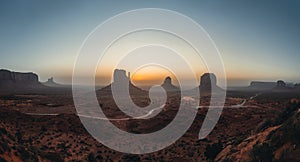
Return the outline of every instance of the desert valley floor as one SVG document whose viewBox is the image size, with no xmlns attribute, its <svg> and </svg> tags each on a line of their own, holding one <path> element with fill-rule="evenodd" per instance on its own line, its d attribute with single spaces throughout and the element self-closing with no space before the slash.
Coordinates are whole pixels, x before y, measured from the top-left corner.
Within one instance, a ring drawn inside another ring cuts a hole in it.
<svg viewBox="0 0 300 162">
<path fill-rule="evenodd" d="M 63 93 L 53 93 L 1 95 L 0 100 L 0 139 L 0 161 L 98 161 L 219 161 L 252 161 L 256 158 L 263 158 L 277 160 L 300 161 L 300 150 L 298 137 L 299 133 L 299 102 L 300 92 L 267 92 L 263 93 L 251 92 L 227 92 L 226 104 L 219 121 L 213 131 L 204 139 L 198 141 L 198 133 L 208 108 L 200 108 L 192 125 L 184 136 L 168 147 L 157 152 L 143 155 L 126 154 L 115 151 L 96 141 L 85 129 L 81 123 L 74 106 L 71 93 L 67 91 Z M 177 112 L 178 105 L 180 101 L 180 95 L 172 92 L 168 97 L 168 101 L 162 111 L 155 118 L 145 119 L 111 120 L 113 124 L 123 130 L 134 133 L 148 133 L 161 129 L 171 122 Z M 119 119 L 126 118 L 122 112 L 117 109 L 111 97 L 102 93 L 98 98 L 100 104 L 109 119 Z M 137 105 L 147 105 L 149 101 L 147 96 L 131 95 Z M 202 96 L 200 104 L 206 105 L 209 101 L 209 96 Z M 258 154 L 263 151 L 263 155 Z"/>
</svg>

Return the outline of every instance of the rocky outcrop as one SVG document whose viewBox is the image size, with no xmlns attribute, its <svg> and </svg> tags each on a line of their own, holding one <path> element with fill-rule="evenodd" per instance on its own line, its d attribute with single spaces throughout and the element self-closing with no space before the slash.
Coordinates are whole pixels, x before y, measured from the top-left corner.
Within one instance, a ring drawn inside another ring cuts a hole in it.
<svg viewBox="0 0 300 162">
<path fill-rule="evenodd" d="M 217 156 L 215 160 L 216 161 L 224 161 L 229 159 L 233 161 L 251 161 L 251 152 L 254 146 L 258 143 L 263 143 L 271 133 L 280 127 L 281 126 L 275 126 L 267 129 L 262 132 L 259 133 L 251 136 L 242 141 L 241 143 L 236 146 L 235 146 L 231 144 L 225 147 Z"/>
<path fill-rule="evenodd" d="M 285 83 L 284 81 L 280 80 L 279 79 L 276 83 L 276 87 L 273 88 L 273 91 L 277 92 L 290 91 L 294 90 L 294 88 L 293 84 L 289 83 Z"/>
<path fill-rule="evenodd" d="M 54 81 L 53 77 L 52 77 L 50 78 L 45 82 L 43 83 L 42 84 L 49 87 L 69 87 L 71 86 L 59 84 Z"/>
<path fill-rule="evenodd" d="M 284 81 L 280 80 L 278 82 L 277 80 L 277 85 L 275 85 L 279 88 L 285 88 L 286 87 L 286 83 Z"/>
<path fill-rule="evenodd" d="M 130 79 L 130 74 L 128 71 L 128 75 L 126 75 L 126 71 L 122 69 L 115 69 L 113 75 L 113 82 L 109 85 L 97 91 L 97 95 L 103 95 L 103 94 L 107 95 L 111 95 L 112 91 L 111 92 L 112 87 L 111 87 L 113 83 L 119 90 L 125 89 L 123 90 L 127 90 L 126 89 L 126 87 L 124 87 L 129 85 L 129 90 L 130 94 L 137 94 L 146 95 L 147 93 L 147 92 L 139 88 L 132 84 L 131 80 Z"/>
<path fill-rule="evenodd" d="M 275 86 L 276 88 L 277 83 L 275 82 L 266 82 L 256 81 L 252 81 L 250 84 L 249 88 L 255 90 L 270 90 L 274 88 Z"/>
<path fill-rule="evenodd" d="M 206 73 L 202 75 L 200 79 L 200 83 L 199 90 L 200 88 L 200 93 L 211 93 L 212 89 L 214 89 L 216 91 L 221 91 L 222 89 L 218 86 L 217 85 L 217 79 L 215 74 L 211 73 Z"/>
<path fill-rule="evenodd" d="M 117 93 L 127 99 L 127 90 L 129 90 L 129 96 L 132 100 L 137 106 L 143 107 L 147 106 L 150 102 L 150 100 L 148 96 L 148 92 L 137 87 L 131 82 L 130 78 L 130 74 L 129 72 L 126 76 L 126 71 L 121 69 L 115 69 L 114 71 L 113 78 L 113 82 L 107 86 L 100 89 L 96 91 L 97 98 L 101 101 L 100 102 L 109 104 L 111 108 L 118 108 L 113 111 L 119 111 L 119 109 L 117 105 L 116 106 L 116 101 L 114 100 L 112 91 L 113 89 L 119 91 L 115 93 Z M 129 86 L 129 89 L 126 88 Z"/>
<path fill-rule="evenodd" d="M 130 74 L 128 71 L 128 76 L 126 76 L 126 71 L 122 69 L 115 69 L 114 71 L 113 78 L 113 82 L 117 84 L 120 84 L 124 82 L 130 82 Z"/>
<path fill-rule="evenodd" d="M 172 84 L 172 80 L 171 77 L 167 76 L 169 77 L 166 77 L 162 85 L 161 86 L 168 92 L 180 91 L 179 90 L 179 88 Z"/>
<path fill-rule="evenodd" d="M 270 122 L 266 128 L 257 133 L 252 135 L 247 138 L 236 144 L 230 143 L 218 154 L 214 161 L 253 161 L 300 161 L 300 142 L 299 138 L 300 132 L 300 105 L 299 99 L 295 99 L 291 99 L 290 104 L 288 104 L 286 109 L 282 111 L 279 115 L 275 120 Z"/>
<path fill-rule="evenodd" d="M 282 91 L 282 90 L 286 91 L 293 90 L 295 87 L 296 86 L 292 83 L 287 83 L 282 80 L 278 80 L 277 82 L 269 82 L 253 81 L 251 82 L 250 86 L 248 86 L 246 90 L 259 91 Z"/>
<path fill-rule="evenodd" d="M 40 88 L 43 87 L 40 83 L 38 79 L 38 75 L 31 72 L 27 73 L 15 72 L 10 71 L 1 69 L 0 72 L 0 89 L 1 89 L 0 93 L 13 92 L 18 92 L 23 91 L 32 90 L 36 88 Z"/>
<path fill-rule="evenodd" d="M 9 82 L 20 83 L 24 83 L 37 84 L 39 83 L 38 79 L 38 75 L 37 75 L 33 73 L 27 73 L 13 72 L 6 70 L 1 69 L 0 72 L 0 82 Z"/>
<path fill-rule="evenodd" d="M 200 79 L 200 86 L 203 87 L 211 88 L 212 86 L 216 86 L 217 84 L 217 80 L 215 74 L 211 73 L 206 73 L 202 75 Z"/>
</svg>

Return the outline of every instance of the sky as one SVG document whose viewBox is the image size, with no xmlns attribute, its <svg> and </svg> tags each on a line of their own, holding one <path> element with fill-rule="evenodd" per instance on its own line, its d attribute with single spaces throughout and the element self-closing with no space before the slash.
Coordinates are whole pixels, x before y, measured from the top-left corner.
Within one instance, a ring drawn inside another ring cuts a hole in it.
<svg viewBox="0 0 300 162">
<path fill-rule="evenodd" d="M 42 1 L 35 0 L 21 1 L 8 0 L 0 2 L 0 69 L 8 69 L 14 71 L 34 72 L 39 75 L 40 81 L 44 81 L 53 76 L 57 82 L 70 83 L 74 64 L 79 49 L 84 40 L 91 31 L 104 21 L 113 16 L 129 10 L 144 8 L 161 8 L 175 11 L 183 14 L 191 18 L 202 26 L 208 33 L 214 41 L 222 56 L 229 86 L 244 86 L 249 84 L 251 80 L 268 81 L 275 81 L 281 79 L 287 82 L 300 82 L 299 72 L 300 68 L 300 55 L 298 50 L 300 46 L 300 1 L 288 1 L 234 0 L 224 1 L 220 0 L 212 1 L 171 1 L 167 0 L 161 1 L 115 1 L 111 2 L 103 1 L 82 1 L 70 0 L 60 1 L 56 0 Z M 136 72 L 136 82 L 142 83 L 148 79 L 142 71 L 151 71 L 149 67 Z M 106 84 L 110 80 L 109 69 L 101 75 L 99 84 Z M 162 70 L 156 70 L 162 72 L 163 76 L 153 80 L 161 82 L 167 73 Z M 200 76 L 203 71 L 199 70 L 196 75 Z"/>
</svg>

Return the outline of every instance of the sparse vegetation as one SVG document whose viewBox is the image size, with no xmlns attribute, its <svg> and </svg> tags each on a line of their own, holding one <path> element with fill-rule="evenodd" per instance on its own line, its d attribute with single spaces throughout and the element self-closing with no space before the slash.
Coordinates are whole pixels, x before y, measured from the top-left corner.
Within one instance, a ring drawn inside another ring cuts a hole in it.
<svg viewBox="0 0 300 162">
<path fill-rule="evenodd" d="M 7 154 L 29 161 L 34 161 L 38 159 L 53 161 L 111 161 L 116 160 L 121 162 L 126 161 L 172 161 L 176 159 L 187 161 L 194 159 L 205 161 L 213 161 L 223 148 L 229 146 L 234 147 L 227 152 L 231 155 L 240 152 L 236 147 L 247 138 L 251 135 L 264 131 L 271 126 L 282 125 L 282 127 L 268 135 L 267 142 L 268 146 L 256 144 L 253 154 L 256 159 L 263 158 L 256 150 L 268 151 L 267 147 L 277 149 L 289 141 L 291 144 L 290 148 L 285 149 L 285 153 L 281 154 L 283 160 L 288 157 L 293 148 L 299 147 L 299 126 L 295 117 L 291 118 L 299 106 L 294 103 L 289 103 L 286 110 L 280 109 L 289 102 L 285 95 L 274 102 L 268 99 L 258 98 L 251 100 L 252 104 L 262 108 L 224 109 L 222 115 L 218 124 L 211 134 L 204 139 L 196 141 L 197 135 L 206 113 L 208 109 L 200 109 L 195 122 L 187 133 L 172 145 L 163 150 L 143 156 L 123 154 L 112 150 L 100 144 L 88 134 L 80 122 L 79 118 L 72 114 L 65 114 L 57 116 L 33 116 L 21 114 L 23 110 L 30 109 L 30 106 L 23 109 L 14 109 L 14 102 L 22 103 L 28 100 L 14 100 L 9 108 L 0 109 L 1 126 L 0 129 L 0 158 Z M 125 124 L 116 122 L 112 123 L 124 130 L 139 133 L 152 132 L 152 130 L 158 130 L 165 124 L 170 122 L 177 113 L 175 102 L 179 99 L 174 96 L 168 103 L 169 107 L 150 122 L 146 120 L 130 120 Z M 114 110 L 114 106 L 106 99 L 100 102 L 111 108 L 103 110 L 111 117 L 121 118 L 122 114 Z M 229 104 L 235 104 L 243 99 L 253 95 L 254 92 L 241 96 L 237 93 L 231 95 L 235 98 L 226 100 Z M 51 96 L 43 95 L 43 99 L 45 103 L 49 102 L 56 103 Z M 37 99 L 34 100 L 28 97 L 34 108 Z M 233 158 L 225 158 L 221 161 L 231 161 Z M 53 107 L 47 107 L 48 110 L 55 111 Z M 64 96 L 54 98 L 60 99 L 64 100 Z M 210 100 L 206 99 L 201 100 L 205 103 Z M 5 156 L 6 161 L 13 161 Z M 63 106 L 67 104 L 62 102 Z M 280 97 L 277 93 L 275 96 Z"/>
<path fill-rule="evenodd" d="M 134 162 L 132 161 L 137 162 L 141 161 L 140 157 L 137 155 L 131 154 L 127 154 L 123 156 L 122 159 L 123 160 L 125 161 L 123 162 Z"/>
<path fill-rule="evenodd" d="M 60 154 L 58 153 L 50 152 L 46 152 L 48 153 L 44 153 L 42 156 L 42 157 L 54 162 L 54 161 L 57 162 L 63 162 L 64 161 Z"/>
<path fill-rule="evenodd" d="M 270 119 L 266 119 L 262 121 L 258 126 L 256 130 L 256 133 L 260 132 L 266 129 L 267 128 L 271 127 L 271 125 L 272 127 L 274 122 Z"/>
<path fill-rule="evenodd" d="M 87 158 L 88 162 L 96 162 L 96 160 L 94 155 L 91 151 L 91 153 L 89 153 Z"/>
<path fill-rule="evenodd" d="M 255 144 L 251 152 L 252 161 L 255 162 L 259 161 L 262 162 L 271 162 L 273 158 L 273 154 L 274 148 L 272 147 L 267 143 L 257 143 L 259 144 Z"/>
<path fill-rule="evenodd" d="M 206 156 L 208 160 L 212 160 L 212 162 L 221 151 L 222 151 L 223 147 L 221 141 L 217 142 L 219 143 L 216 143 L 209 145 L 206 147 L 204 155 Z"/>
</svg>

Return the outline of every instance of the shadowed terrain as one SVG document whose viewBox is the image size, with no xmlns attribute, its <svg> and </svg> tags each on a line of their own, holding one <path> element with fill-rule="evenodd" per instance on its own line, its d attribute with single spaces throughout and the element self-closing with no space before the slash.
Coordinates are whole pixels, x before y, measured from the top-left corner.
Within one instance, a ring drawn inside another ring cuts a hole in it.
<svg viewBox="0 0 300 162">
<path fill-rule="evenodd" d="M 299 123 L 300 93 L 296 90 L 278 90 L 277 88 L 262 92 L 252 91 L 227 91 L 226 103 L 220 119 L 211 133 L 204 139 L 198 141 L 198 134 L 208 109 L 210 99 L 209 90 L 210 84 L 206 87 L 204 83 L 200 88 L 209 91 L 200 97 L 200 106 L 193 124 L 183 136 L 173 144 L 166 148 L 157 152 L 143 155 L 134 155 L 117 152 L 103 145 L 94 139 L 85 129 L 81 123 L 74 106 L 71 91 L 67 88 L 43 89 L 34 93 L 30 92 L 25 92 L 17 94 L 1 94 L 0 99 L 0 160 L 5 161 L 194 161 L 295 161 L 299 161 Z M 171 122 L 177 112 L 181 99 L 180 92 L 167 89 L 167 101 L 161 112 L 153 118 L 147 119 L 134 119 L 120 111 L 112 98 L 110 85 L 96 91 L 99 103 L 107 117 L 117 127 L 128 132 L 139 134 L 153 132 L 161 129 Z M 131 97 L 135 104 L 142 107 L 150 103 L 148 92 L 137 87 L 130 82 L 129 89 Z M 170 84 L 165 87 L 171 87 L 173 81 L 166 79 L 165 84 Z M 209 78 L 201 81 L 210 82 Z"/>
</svg>

